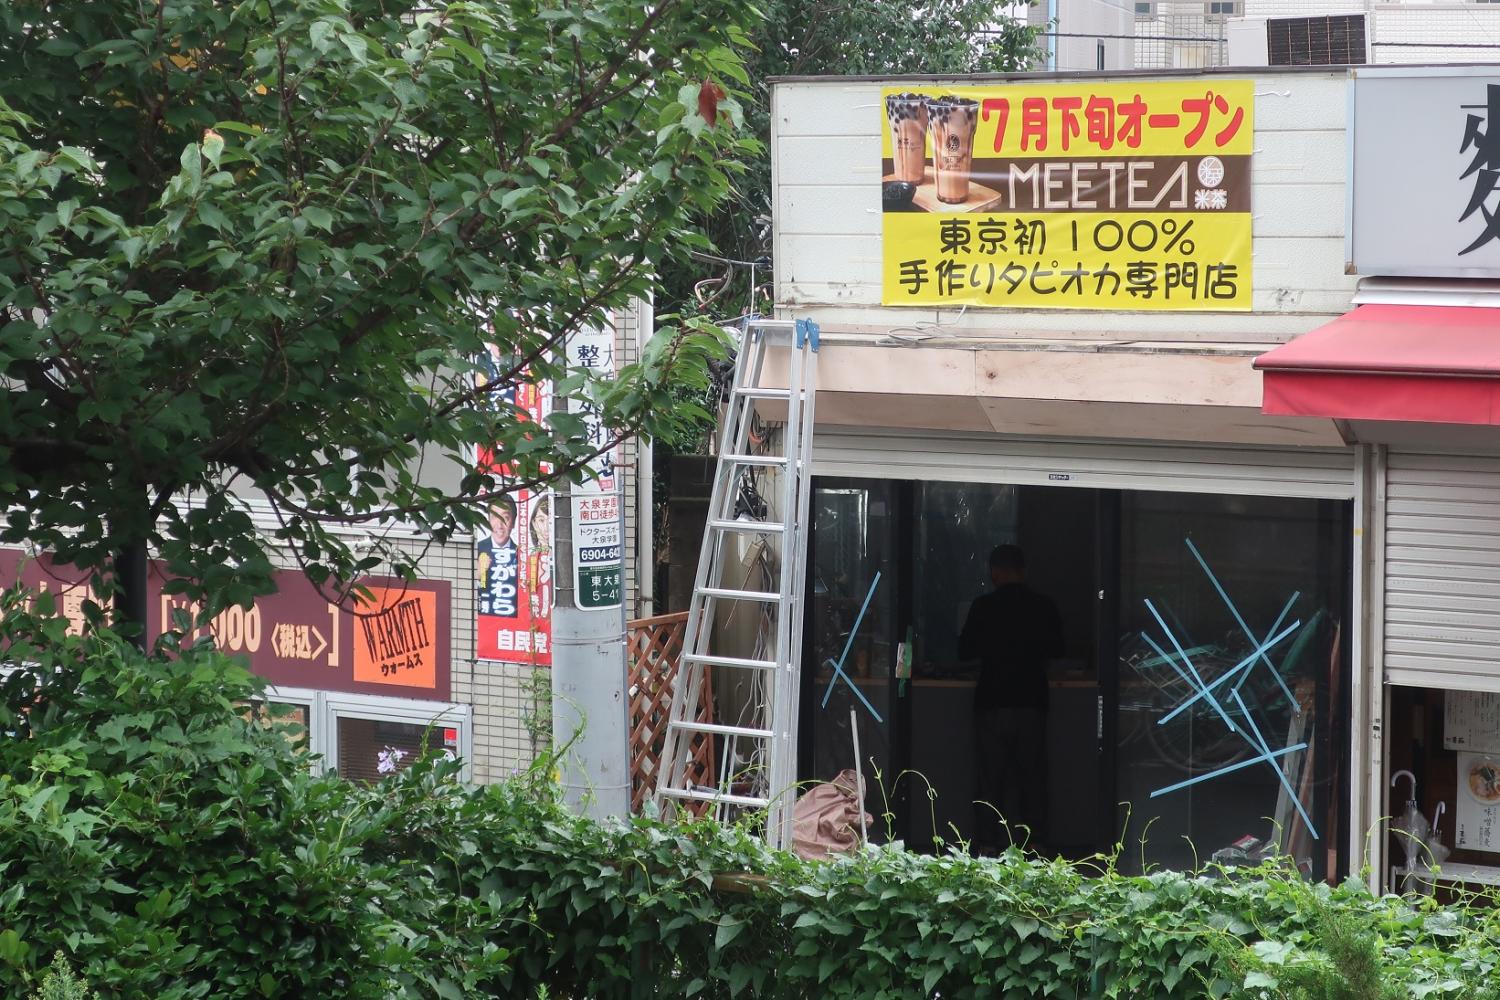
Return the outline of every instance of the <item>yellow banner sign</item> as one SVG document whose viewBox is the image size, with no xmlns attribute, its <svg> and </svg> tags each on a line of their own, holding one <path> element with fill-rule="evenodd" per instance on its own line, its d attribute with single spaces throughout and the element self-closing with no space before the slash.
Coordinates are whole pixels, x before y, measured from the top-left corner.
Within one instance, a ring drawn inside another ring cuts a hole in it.
<svg viewBox="0 0 1500 1000">
<path fill-rule="evenodd" d="M 1251 306 L 1251 173 L 1253 85 L 1250 81 L 1196 81 L 969 87 L 884 90 L 882 106 L 883 297 L 886 305 L 1149 310 L 1248 310 Z"/>
</svg>

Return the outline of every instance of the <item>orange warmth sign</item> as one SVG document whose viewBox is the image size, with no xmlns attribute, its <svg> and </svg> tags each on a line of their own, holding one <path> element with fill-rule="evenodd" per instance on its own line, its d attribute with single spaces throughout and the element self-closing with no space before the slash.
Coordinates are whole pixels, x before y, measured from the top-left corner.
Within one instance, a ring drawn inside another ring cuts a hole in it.
<svg viewBox="0 0 1500 1000">
<path fill-rule="evenodd" d="M 437 647 L 437 595 L 430 591 L 412 589 L 371 587 L 372 596 L 358 611 L 353 667 L 354 679 L 368 683 L 398 685 L 405 687 L 434 687 L 436 682 Z"/>
</svg>

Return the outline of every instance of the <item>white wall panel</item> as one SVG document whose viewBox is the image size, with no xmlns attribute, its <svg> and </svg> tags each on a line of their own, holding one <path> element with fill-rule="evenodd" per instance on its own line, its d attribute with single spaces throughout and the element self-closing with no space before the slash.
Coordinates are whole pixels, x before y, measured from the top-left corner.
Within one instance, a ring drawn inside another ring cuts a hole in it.
<svg viewBox="0 0 1500 1000">
<path fill-rule="evenodd" d="M 1275 131 L 1259 129 L 1253 151 L 1252 175 L 1257 191 L 1261 186 L 1281 184 L 1307 185 L 1332 184 L 1342 189 L 1347 173 L 1347 133 L 1342 128 Z"/>
<path fill-rule="evenodd" d="M 873 183 L 878 191 L 881 175 L 881 138 L 877 133 L 840 138 L 838 156 L 829 156 L 827 137 L 820 135 L 790 135 L 782 137 L 779 144 L 781 179 L 782 185 L 803 186 L 867 186 Z"/>
</svg>

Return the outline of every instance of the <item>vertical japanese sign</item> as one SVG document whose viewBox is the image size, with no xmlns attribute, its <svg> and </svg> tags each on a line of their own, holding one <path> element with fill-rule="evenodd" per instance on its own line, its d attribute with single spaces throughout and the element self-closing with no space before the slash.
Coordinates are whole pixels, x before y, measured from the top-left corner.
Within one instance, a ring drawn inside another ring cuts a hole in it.
<svg viewBox="0 0 1500 1000">
<path fill-rule="evenodd" d="M 1347 260 L 1352 274 L 1492 278 L 1500 274 L 1500 75 L 1493 66 L 1396 67 L 1360 67 L 1353 73 L 1350 127 L 1353 154 Z"/>
<path fill-rule="evenodd" d="M 1457 778 L 1455 847 L 1490 852 L 1500 851 L 1500 757 L 1487 754 L 1461 752 L 1456 754 L 1458 774 Z"/>
<path fill-rule="evenodd" d="M 551 614 L 553 603 L 553 564 L 552 497 L 549 491 L 520 488 L 491 504 L 488 514 L 489 529 L 476 544 L 477 631 L 476 650 L 477 658 L 542 666 L 551 666 Z M 502 393 L 491 396 L 495 405 L 514 406 L 524 420 L 540 423 L 550 408 L 550 385 L 522 380 Z M 505 478 L 511 470 L 504 457 L 490 449 L 480 449 L 479 465 Z M 498 376 L 502 362 L 493 348 L 487 360 L 489 379 Z"/>
<path fill-rule="evenodd" d="M 1248 310 L 1251 306 L 1251 156 L 1253 137 L 1253 82 L 1209 80 L 1200 82 L 1071 83 L 1062 85 L 959 87 L 910 91 L 888 87 L 882 103 L 883 304 L 1129 310 Z"/>
<path fill-rule="evenodd" d="M 573 522 L 574 582 L 577 607 L 581 610 L 604 610 L 621 606 L 623 587 L 622 571 L 623 521 L 617 479 L 618 446 L 612 446 L 588 462 L 589 476 L 571 489 L 571 510 Z M 589 369 L 596 375 L 607 378 L 615 373 L 613 331 L 607 328 L 602 330 L 582 329 L 568 341 L 568 365 Z M 569 397 L 569 411 L 580 415 L 586 425 L 590 447 L 600 450 L 611 437 L 595 406 L 585 400 Z"/>
</svg>

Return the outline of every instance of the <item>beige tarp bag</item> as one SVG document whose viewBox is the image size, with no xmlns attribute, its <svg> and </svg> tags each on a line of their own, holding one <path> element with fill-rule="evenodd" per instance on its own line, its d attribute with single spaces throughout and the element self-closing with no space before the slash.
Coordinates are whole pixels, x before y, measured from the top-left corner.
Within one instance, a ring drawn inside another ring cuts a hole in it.
<svg viewBox="0 0 1500 1000">
<path fill-rule="evenodd" d="M 868 814 L 862 814 L 860 804 L 863 798 L 856 773 L 853 769 L 846 769 L 830 782 L 816 785 L 800 796 L 795 805 L 793 815 L 793 850 L 804 859 L 819 859 L 853 851 L 860 843 L 862 821 L 867 826 L 872 820 Z"/>
</svg>

